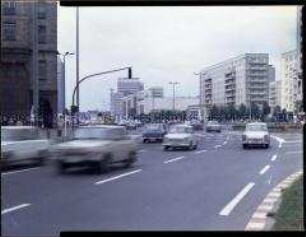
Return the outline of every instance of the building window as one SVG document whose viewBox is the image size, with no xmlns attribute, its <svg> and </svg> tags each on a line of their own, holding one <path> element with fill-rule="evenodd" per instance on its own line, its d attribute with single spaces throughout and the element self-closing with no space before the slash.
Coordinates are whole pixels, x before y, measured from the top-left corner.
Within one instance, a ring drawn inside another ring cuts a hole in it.
<svg viewBox="0 0 306 237">
<path fill-rule="evenodd" d="M 46 26 L 44 25 L 39 25 L 38 28 L 38 43 L 46 43 Z"/>
<path fill-rule="evenodd" d="M 47 62 L 44 60 L 39 60 L 38 71 L 38 76 L 39 80 L 46 80 L 47 78 Z"/>
<path fill-rule="evenodd" d="M 41 19 L 45 19 L 46 17 L 46 5 L 45 1 L 42 0 L 38 2 L 38 18 Z"/>
<path fill-rule="evenodd" d="M 5 1 L 3 4 L 3 15 L 15 15 L 16 13 L 16 2 L 14 1 Z"/>
<path fill-rule="evenodd" d="M 16 40 L 16 25 L 15 21 L 5 21 L 3 24 L 3 39 L 8 41 L 12 41 Z"/>
</svg>

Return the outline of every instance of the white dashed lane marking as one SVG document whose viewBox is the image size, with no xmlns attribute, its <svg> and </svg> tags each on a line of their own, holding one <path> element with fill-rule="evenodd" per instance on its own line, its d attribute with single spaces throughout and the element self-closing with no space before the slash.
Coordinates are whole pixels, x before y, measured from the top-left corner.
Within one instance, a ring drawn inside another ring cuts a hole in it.
<svg viewBox="0 0 306 237">
<path fill-rule="evenodd" d="M 25 203 L 23 204 L 9 208 L 5 209 L 1 211 L 1 215 L 14 211 L 30 206 L 32 204 Z"/>
<path fill-rule="evenodd" d="M 205 150 L 200 150 L 195 152 L 195 154 L 198 154 L 208 151 L 204 149 Z"/>
<path fill-rule="evenodd" d="M 221 145 L 218 145 L 214 146 L 214 148 L 218 148 L 222 146 Z"/>
<path fill-rule="evenodd" d="M 277 155 L 275 154 L 274 154 L 271 159 L 271 161 L 275 161 L 277 159 Z"/>
<path fill-rule="evenodd" d="M 250 183 L 244 187 L 237 195 L 237 196 L 224 207 L 219 214 L 219 215 L 224 216 L 228 216 L 236 206 L 247 194 L 250 190 L 254 187 L 255 183 Z"/>
<path fill-rule="evenodd" d="M 180 160 L 186 157 L 184 156 L 180 156 L 182 157 L 179 157 L 165 161 L 164 163 L 167 164 L 165 163 L 169 163 Z"/>
<path fill-rule="evenodd" d="M 267 172 L 270 168 L 270 165 L 266 165 L 259 173 L 261 175 L 262 175 Z"/>
<path fill-rule="evenodd" d="M 142 169 L 138 169 L 138 170 L 133 171 L 119 175 L 114 177 L 99 181 L 95 182 L 95 185 L 99 185 L 104 183 L 112 181 L 120 178 L 134 174 L 142 171 Z"/>
</svg>

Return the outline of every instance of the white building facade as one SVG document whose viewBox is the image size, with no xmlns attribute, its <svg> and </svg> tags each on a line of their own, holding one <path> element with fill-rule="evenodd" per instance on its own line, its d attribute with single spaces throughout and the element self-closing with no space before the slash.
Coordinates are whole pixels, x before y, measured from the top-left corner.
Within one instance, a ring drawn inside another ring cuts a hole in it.
<svg viewBox="0 0 306 237">
<path fill-rule="evenodd" d="M 269 89 L 269 106 L 270 106 L 272 110 L 277 106 L 280 106 L 281 108 L 281 80 L 277 80 L 273 82 L 270 82 Z"/>
<path fill-rule="evenodd" d="M 289 112 L 295 112 L 296 108 L 296 102 L 302 100 L 302 80 L 298 75 L 298 55 L 297 50 L 293 50 L 282 54 L 281 61 L 281 72 L 282 88 L 281 103 L 281 107 Z"/>
<path fill-rule="evenodd" d="M 275 76 L 275 70 L 269 63 L 269 55 L 265 53 L 249 53 L 242 55 L 203 69 L 200 74 L 200 95 L 202 103 L 201 107 L 204 108 L 204 113 L 207 114 L 207 110 L 214 104 L 220 106 L 233 105 L 237 107 L 241 104 L 248 106 L 252 103 L 259 105 L 269 101 L 269 80 Z"/>
</svg>

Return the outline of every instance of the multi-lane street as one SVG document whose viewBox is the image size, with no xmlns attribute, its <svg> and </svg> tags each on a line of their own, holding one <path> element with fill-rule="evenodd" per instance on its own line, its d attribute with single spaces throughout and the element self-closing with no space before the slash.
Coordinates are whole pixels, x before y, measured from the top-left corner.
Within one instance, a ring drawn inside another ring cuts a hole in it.
<svg viewBox="0 0 306 237">
<path fill-rule="evenodd" d="M 248 222 L 255 210 L 271 189 L 288 176 L 293 173 L 302 169 L 302 133 L 286 133 L 271 134 L 271 145 L 269 149 L 253 149 L 243 150 L 241 143 L 241 132 L 223 130 L 222 133 L 214 133 L 198 132 L 199 144 L 197 150 L 188 151 L 178 150 L 164 151 L 160 143 L 152 144 L 142 144 L 139 139 L 138 161 L 133 167 L 125 169 L 119 167 L 115 167 L 105 174 L 100 174 L 88 169 L 76 169 L 64 175 L 59 175 L 50 163 L 43 167 L 35 167 L 8 171 L 1 174 L 2 194 L 2 235 L 7 236 L 42 236 L 59 235 L 60 231 L 97 230 L 244 230 Z"/>
</svg>

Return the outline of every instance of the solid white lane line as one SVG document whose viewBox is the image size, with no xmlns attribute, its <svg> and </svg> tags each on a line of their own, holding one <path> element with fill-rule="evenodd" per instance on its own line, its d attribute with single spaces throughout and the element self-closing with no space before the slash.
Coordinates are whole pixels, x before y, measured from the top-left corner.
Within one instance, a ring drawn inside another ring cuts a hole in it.
<svg viewBox="0 0 306 237">
<path fill-rule="evenodd" d="M 213 148 L 217 148 L 221 147 L 221 145 L 217 145 Z"/>
<path fill-rule="evenodd" d="M 24 169 L 16 171 L 7 172 L 1 173 L 1 176 L 4 176 L 12 174 L 24 172 L 37 169 L 40 169 L 42 167 L 34 167 L 32 168 Z"/>
<path fill-rule="evenodd" d="M 221 211 L 219 214 L 220 215 L 224 216 L 228 216 L 235 207 L 253 187 L 254 187 L 255 183 L 250 183 L 244 187 L 233 200 L 228 203 Z"/>
<path fill-rule="evenodd" d="M 1 215 L 14 211 L 20 209 L 24 208 L 31 205 L 31 204 L 26 203 L 24 204 L 23 204 L 9 208 L 5 209 L 1 211 Z"/>
<path fill-rule="evenodd" d="M 277 159 L 277 155 L 275 154 L 274 154 L 271 159 L 271 161 L 275 161 Z"/>
<path fill-rule="evenodd" d="M 266 165 L 259 173 L 261 175 L 262 175 L 270 169 L 270 165 Z"/>
<path fill-rule="evenodd" d="M 226 145 L 227 143 L 227 141 L 225 141 L 224 140 L 223 145 Z"/>
<path fill-rule="evenodd" d="M 119 175 L 114 177 L 99 181 L 95 182 L 95 185 L 97 185 L 105 183 L 111 181 L 127 176 L 131 175 L 135 173 L 137 173 L 141 171 L 142 171 L 142 169 L 138 169 L 138 170 L 133 171 Z"/>
<path fill-rule="evenodd" d="M 270 137 L 275 139 L 275 141 L 276 139 L 279 144 L 278 147 L 281 148 L 282 148 L 282 145 L 285 141 L 286 143 L 286 140 L 282 138 L 272 135 Z"/>
<path fill-rule="evenodd" d="M 165 163 L 169 163 L 182 159 L 186 157 L 184 156 L 180 156 L 182 157 L 173 158 L 175 159 L 168 160 L 163 163 L 167 164 Z"/>
<path fill-rule="evenodd" d="M 284 153 L 286 154 L 293 154 L 302 153 L 302 151 L 293 151 L 289 152 Z"/>
</svg>

